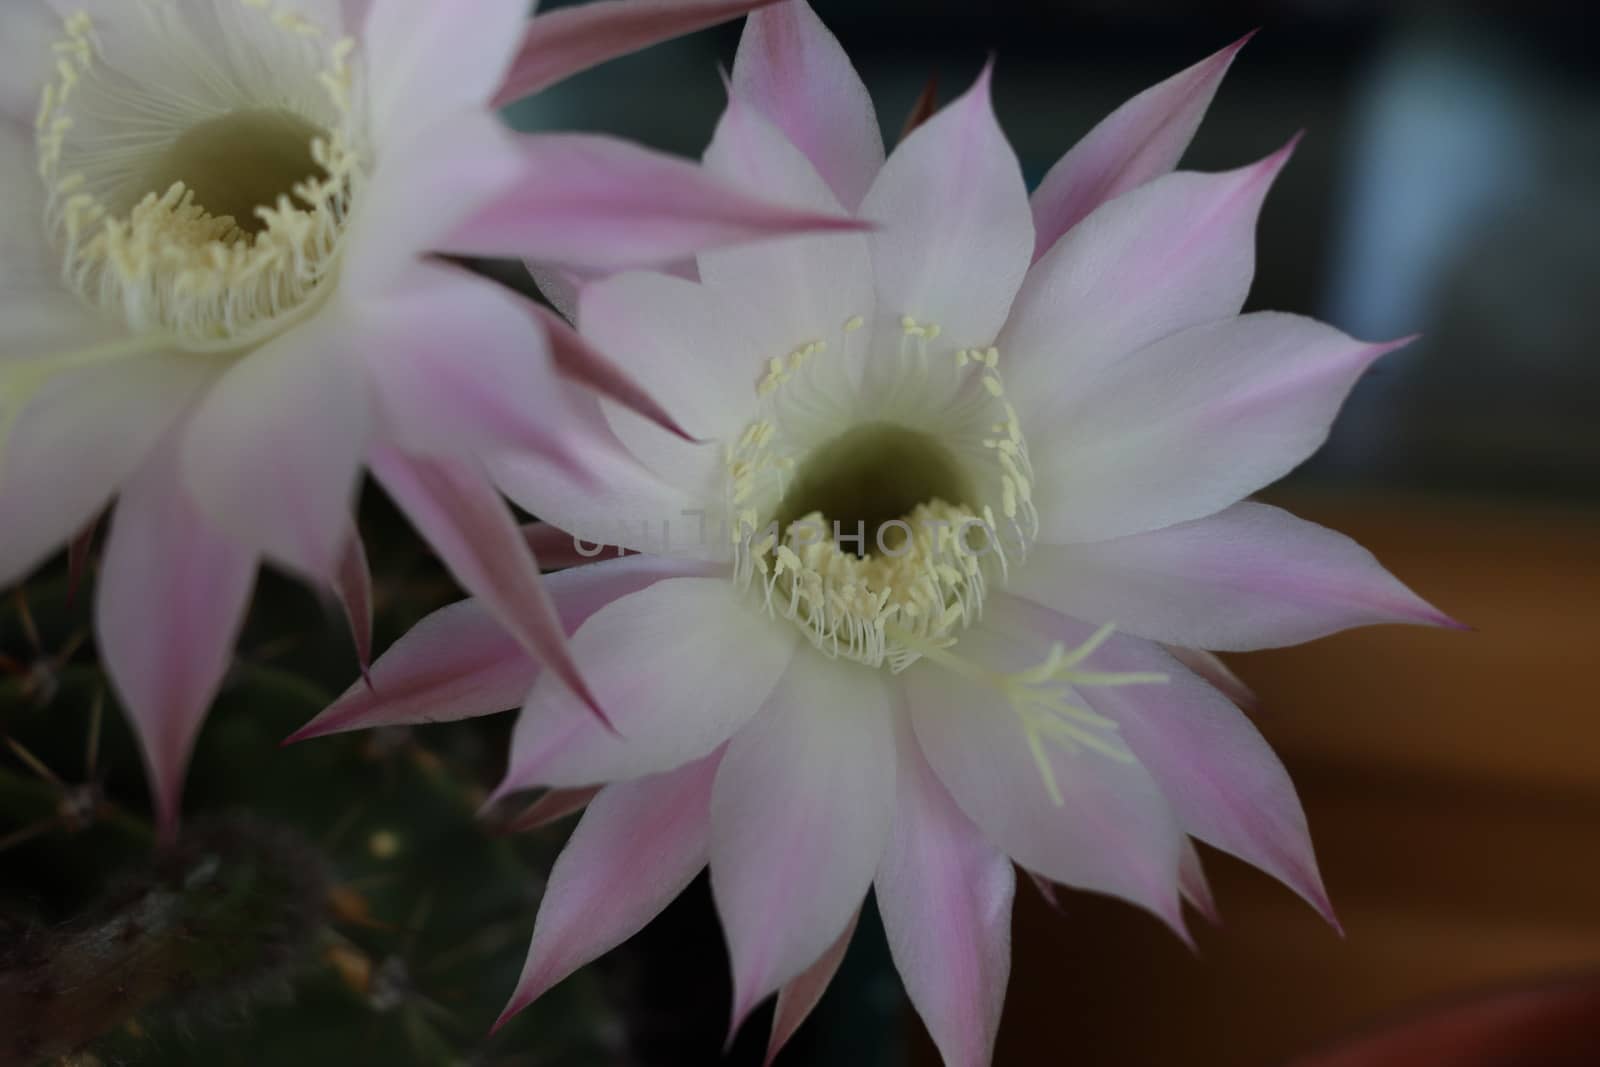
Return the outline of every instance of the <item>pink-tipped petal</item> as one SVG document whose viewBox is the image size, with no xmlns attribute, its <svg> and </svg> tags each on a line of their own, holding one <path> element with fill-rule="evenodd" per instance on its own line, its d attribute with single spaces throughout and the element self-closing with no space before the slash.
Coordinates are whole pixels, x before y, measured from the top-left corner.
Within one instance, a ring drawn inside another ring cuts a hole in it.
<svg viewBox="0 0 1600 1067">
<path fill-rule="evenodd" d="M 973 87 L 915 131 L 893 151 L 860 207 L 860 215 L 882 227 L 870 235 L 880 312 L 938 326 L 950 349 L 989 345 L 1002 326 L 1032 257 L 1033 231 L 1023 176 L 1016 156 L 997 123 L 990 97 L 990 72 L 987 66 Z"/>
<path fill-rule="evenodd" d="M 855 316 L 872 317 L 873 274 L 867 239 L 861 234 L 800 236 L 702 253 L 698 261 L 700 278 L 723 305 L 739 307 L 764 355 L 785 354 L 842 326 Z M 734 92 L 703 158 L 708 171 L 788 203 L 802 205 L 825 214 L 843 214 L 844 207 L 811 163 L 780 129 Z"/>
<path fill-rule="evenodd" d="M 1234 317 L 1242 308 L 1255 270 L 1255 225 L 1265 196 L 1293 150 L 1293 143 L 1255 165 L 1220 174 L 1182 173 L 1167 175 L 1098 208 L 1031 269 L 997 344 L 1007 361 L 1007 385 L 1025 421 L 1049 418 L 1109 365 L 1178 330 Z"/>
<path fill-rule="evenodd" d="M 1052 774 L 1048 780 L 1029 744 L 1021 716 L 1000 690 L 924 661 L 904 672 L 908 706 L 920 748 L 955 801 L 991 842 L 1024 867 L 1058 883 L 1119 896 L 1152 911 L 1181 934 L 1183 930 L 1177 878 L 1183 833 L 1159 786 L 1144 767 L 1125 752 L 1115 756 L 1080 745 L 1072 751 L 1041 736 L 1039 749 Z M 962 634 L 962 656 L 991 672 L 1027 670 L 1044 660 L 1055 637 L 1039 633 L 1012 596 L 990 595 L 982 624 Z M 1115 750 L 1117 738 L 1112 732 L 1103 742 Z"/>
<path fill-rule="evenodd" d="M 441 242 L 441 251 L 516 257 L 607 271 L 672 263 L 708 248 L 799 233 L 861 230 L 865 225 L 850 218 L 768 200 L 682 160 L 607 137 L 582 134 L 538 134 L 520 138 L 521 170 L 514 187 L 472 214 Z"/>
<path fill-rule="evenodd" d="M 802 973 L 835 942 L 861 904 L 884 851 L 895 801 L 894 690 L 886 676 L 804 650 L 796 656 L 759 715 L 733 737 L 717 776 L 711 803 L 711 887 L 728 943 L 734 978 L 733 1033 L 760 1001 Z"/>
<path fill-rule="evenodd" d="M 538 567 L 506 502 L 473 463 L 411 457 L 386 447 L 375 454 L 371 466 L 376 477 L 460 583 L 502 623 L 531 655 L 543 664 L 604 723 L 609 724 L 604 707 L 597 703 L 571 655 L 557 612 L 540 580 Z"/>
<path fill-rule="evenodd" d="M 710 799 L 720 751 L 678 769 L 605 788 L 594 799 L 554 865 L 538 913 L 528 957 L 514 995 L 496 1024 L 497 1028 L 580 967 L 632 937 L 680 893 L 707 863 Z"/>
<path fill-rule="evenodd" d="M 179 415 L 215 373 L 186 357 L 158 355 L 131 358 L 100 367 L 62 374 L 39 391 L 6 427 L 14 397 L 0 400 L 0 586 L 9 585 L 43 562 L 99 514 L 121 483 L 137 469 Z M 0 362 L 1 385 L 7 368 Z"/>
<path fill-rule="evenodd" d="M 234 364 L 200 404 L 184 435 L 182 461 L 186 487 L 206 517 L 233 537 L 324 588 L 335 573 L 344 548 L 352 504 L 369 439 L 371 416 L 366 369 L 346 346 L 352 336 L 347 320 L 325 313 L 302 323 Z"/>
<path fill-rule="evenodd" d="M 693 438 L 653 396 L 620 365 L 590 343 L 559 315 L 540 306 L 529 304 L 529 308 L 543 326 L 547 336 L 552 362 L 557 372 L 571 382 L 621 406 L 654 423 L 669 433 L 693 442 Z"/>
<path fill-rule="evenodd" d="M 583 811 L 601 791 L 601 787 L 548 790 L 519 814 L 506 823 L 506 831 L 514 833 L 529 832 L 546 827 L 569 816 Z"/>
<path fill-rule="evenodd" d="M 796 0 L 757 11 L 748 18 L 730 77 L 734 93 L 764 115 L 808 159 L 845 208 L 855 209 L 862 201 L 885 160 L 884 144 L 871 98 L 841 45 L 804 0 Z"/>
<path fill-rule="evenodd" d="M 1220 924 L 1221 918 L 1209 882 L 1205 874 L 1199 852 L 1192 839 L 1186 837 L 1179 871 L 1180 889 L 1184 899 L 1212 924 Z"/>
<path fill-rule="evenodd" d="M 1297 644 L 1352 627 L 1384 623 L 1450 626 L 1452 621 L 1408 589 L 1362 547 L 1348 537 L 1268 505 L 1247 501 L 1202 519 L 1108 541 L 1039 547 L 1027 562 L 1027 595 L 1062 612 L 1160 642 L 1196 648 L 1238 651 Z"/>
<path fill-rule="evenodd" d="M 1405 342 L 1378 344 L 1357 341 L 1313 319 L 1263 311 L 1181 331 L 1117 362 L 1047 420 L 1030 423 L 1030 445 L 1035 463 L 1034 497 L 1040 501 L 1040 540 L 1046 544 L 1105 540 L 1203 517 L 1229 506 L 1294 469 L 1322 444 L 1343 401 L 1358 378 L 1377 359 Z"/>
<path fill-rule="evenodd" d="M 523 535 L 542 567 L 548 569 L 558 569 L 582 566 L 606 559 L 615 559 L 634 554 L 631 550 L 605 544 L 587 542 L 575 535 L 548 523 L 534 522 L 523 526 Z"/>
<path fill-rule="evenodd" d="M 95 639 L 116 693 L 133 722 L 144 755 L 160 833 L 169 839 L 177 827 L 183 781 L 194 739 L 228 669 L 250 597 L 257 563 L 256 556 L 217 530 L 193 507 L 178 474 L 175 442 L 168 441 L 146 464 L 122 492 L 111 524 L 96 590 Z"/>
<path fill-rule="evenodd" d="M 1225 73 L 1252 33 L 1187 69 L 1130 99 L 1093 129 L 1053 166 L 1032 196 L 1032 211 L 1037 232 L 1036 259 L 1042 256 L 1079 221 L 1104 202 L 1172 170 L 1191 141 Z"/>
<path fill-rule="evenodd" d="M 1237 706 L 1248 712 L 1256 710 L 1260 702 L 1254 691 L 1219 656 L 1204 650 L 1166 644 L 1165 650 L 1181 663 L 1225 695 Z"/>
<path fill-rule="evenodd" d="M 1279 879 L 1313 905 L 1331 923 L 1337 923 L 1318 871 L 1305 816 L 1287 772 L 1260 733 L 1238 708 L 1150 641 L 1116 633 L 1084 665 L 1087 670 L 1110 672 L 1151 672 L 1167 675 L 1166 683 L 1081 687 L 1078 694 L 1094 710 L 1115 720 L 1119 735 L 1160 787 L 1186 833 L 1258 867 Z M 1010 614 L 1022 625 L 1072 648 L 1088 640 L 1098 627 L 1008 596 Z"/>
<path fill-rule="evenodd" d="M 369 682 L 356 681 L 339 699 L 284 743 L 358 729 L 457 720 L 505 711 L 523 703 L 538 676 L 540 665 L 482 601 L 466 600 L 445 607 L 425 617 L 378 658 L 371 669 Z M 543 579 L 566 633 L 572 632 L 604 605 L 683 571 L 676 561 L 637 557 L 577 568 Z"/>
<path fill-rule="evenodd" d="M 494 797 L 535 786 L 576 787 L 658 773 L 704 756 L 722 744 L 758 711 L 787 667 L 798 637 L 794 627 L 763 618 L 733 587 L 724 573 L 714 577 L 673 577 L 606 605 L 575 632 L 571 652 L 618 728 L 614 733 L 601 728 L 566 689 L 544 676 L 535 685 L 514 732 L 509 770 Z M 626 566 L 634 561 L 624 560 L 606 566 Z"/>
<path fill-rule="evenodd" d="M 381 141 L 397 139 L 446 119 L 485 109 L 509 71 L 530 10 L 528 0 L 472 0 L 470 11 L 464 11 L 459 0 L 372 0 L 363 25 L 361 56 L 365 64 L 371 120 Z"/>
<path fill-rule="evenodd" d="M 507 288 L 454 266 L 418 263 L 390 296 L 362 307 L 365 351 L 388 441 L 410 454 L 460 458 L 495 453 L 533 452 L 547 458 L 566 471 L 582 476 L 582 460 L 575 450 L 555 366 L 537 305 Z"/>
<path fill-rule="evenodd" d="M 779 1053 L 813 1011 L 837 972 L 846 954 L 860 917 L 859 909 L 839 937 L 819 959 L 798 976 L 780 989 L 764 1062 L 765 1067 L 771 1067 Z"/>
<path fill-rule="evenodd" d="M 352 524 L 334 576 L 333 589 L 345 615 L 363 677 L 368 677 L 372 660 L 373 620 L 373 597 L 372 580 L 365 549 L 360 533 Z"/>
<path fill-rule="evenodd" d="M 1048 879 L 1032 871 L 1027 871 L 1027 876 L 1047 905 L 1053 910 L 1059 912 L 1064 911 L 1057 886 Z"/>
<path fill-rule="evenodd" d="M 537 16 L 528 27 L 514 62 L 495 96 L 495 106 L 507 105 L 596 65 L 681 35 L 732 19 L 771 3 L 775 0 L 596 0 Z"/>
<path fill-rule="evenodd" d="M 989 1067 L 1009 977 L 1011 918 L 1016 876 L 1010 860 L 993 846 L 958 807 L 927 762 L 908 726 L 900 727 L 896 810 L 889 843 L 875 879 L 876 895 L 892 957 L 911 1000 L 948 1067 Z"/>
</svg>

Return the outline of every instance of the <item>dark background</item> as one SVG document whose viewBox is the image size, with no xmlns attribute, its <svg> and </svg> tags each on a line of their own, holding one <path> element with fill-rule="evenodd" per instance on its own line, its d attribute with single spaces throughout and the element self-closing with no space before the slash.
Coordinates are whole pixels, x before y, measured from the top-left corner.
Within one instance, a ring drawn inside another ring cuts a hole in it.
<svg viewBox="0 0 1600 1067">
<path fill-rule="evenodd" d="M 1058 915 L 1019 885 L 1014 974 L 997 1055 L 998 1064 L 1270 1064 L 1474 991 L 1600 968 L 1600 697 L 1591 679 L 1600 644 L 1600 92 L 1584 5 L 1348 3 L 822 1 L 815 5 L 862 70 L 891 142 L 930 76 L 948 101 L 994 53 L 996 109 L 1032 180 L 1119 102 L 1258 27 L 1223 86 L 1184 166 L 1218 171 L 1256 161 L 1303 128 L 1308 134 L 1263 209 L 1253 306 L 1313 314 L 1367 340 L 1422 333 L 1360 383 L 1324 452 L 1269 496 L 1359 538 L 1420 592 L 1477 629 L 1469 635 L 1375 629 L 1234 662 L 1263 698 L 1257 719 L 1298 780 L 1345 936 L 1342 940 L 1284 889 L 1227 857 L 1207 853 L 1225 924 L 1213 930 L 1197 917 L 1198 956 L 1129 906 L 1072 893 Z M 658 48 L 566 82 L 513 113 L 525 128 L 605 129 L 675 152 L 698 155 L 724 102 L 716 65 L 731 63 L 738 32 L 730 28 Z M 884 970 L 881 934 L 866 924 L 845 973 L 788 1063 L 937 1063 Z M 684 1032 L 704 1017 L 702 1044 L 660 1045 L 660 1063 L 714 1062 L 725 1000 L 724 962 L 706 901 L 683 902 L 640 947 L 670 960 L 653 986 Z M 764 1031 L 739 1046 L 757 1063 Z M 899 1050 L 902 1025 L 914 1033 L 910 1054 Z"/>
</svg>

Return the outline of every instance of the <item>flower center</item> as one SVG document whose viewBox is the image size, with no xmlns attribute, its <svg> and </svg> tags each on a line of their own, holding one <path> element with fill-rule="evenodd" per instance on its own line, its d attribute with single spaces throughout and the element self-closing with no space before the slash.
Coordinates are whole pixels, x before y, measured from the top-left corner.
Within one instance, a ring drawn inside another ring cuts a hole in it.
<svg viewBox="0 0 1600 1067">
<path fill-rule="evenodd" d="M 734 528 L 735 580 L 756 592 L 763 610 L 794 622 L 823 653 L 897 671 L 956 642 L 959 632 L 979 618 L 987 588 L 1008 570 L 1008 553 L 1025 554 L 1035 533 L 1028 452 L 1013 408 L 1005 398 L 996 351 L 930 352 L 937 329 L 902 321 L 900 351 L 852 366 L 854 339 L 872 334 L 858 317 L 845 324 L 838 357 L 820 340 L 775 360 L 757 388 L 762 410 L 728 454 L 728 495 Z"/>
<path fill-rule="evenodd" d="M 346 220 L 363 175 L 347 60 L 354 42 L 330 40 L 302 15 L 256 0 L 220 4 L 214 24 L 200 26 L 171 0 L 133 0 L 109 47 L 85 13 L 66 19 L 55 80 L 45 88 L 36 126 L 39 171 L 48 191 L 46 222 L 61 252 L 64 280 L 90 304 L 124 318 L 134 333 L 159 335 L 176 347 L 193 351 L 237 351 L 260 343 L 298 319 L 335 269 Z"/>
</svg>

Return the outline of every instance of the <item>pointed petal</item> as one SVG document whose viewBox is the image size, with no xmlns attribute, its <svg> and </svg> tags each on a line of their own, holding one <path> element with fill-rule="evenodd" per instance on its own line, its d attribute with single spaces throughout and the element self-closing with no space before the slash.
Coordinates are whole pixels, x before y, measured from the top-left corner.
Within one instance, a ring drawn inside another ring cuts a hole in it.
<svg viewBox="0 0 1600 1067">
<path fill-rule="evenodd" d="M 711 888 L 728 942 L 734 977 L 733 1033 L 761 1000 L 801 974 L 835 942 L 861 904 L 883 852 L 894 806 L 895 758 L 893 723 L 895 693 L 885 676 L 802 649 L 758 716 L 733 737 L 717 776 L 711 803 Z"/>
<path fill-rule="evenodd" d="M 793 627 L 760 616 L 725 577 L 673 577 L 606 605 L 577 630 L 571 644 L 573 655 L 617 726 L 615 734 L 602 728 L 567 691 L 546 677 L 538 680 L 515 729 L 508 775 L 496 791 L 496 797 L 533 786 L 576 787 L 654 774 L 699 758 L 716 749 L 759 710 L 789 663 L 798 636 Z"/>
<path fill-rule="evenodd" d="M 1098 623 L 1115 623 L 1120 630 L 1169 644 L 1233 651 L 1297 644 L 1356 626 L 1391 623 L 1451 626 L 1451 620 L 1410 591 L 1353 539 L 1270 506 L 1246 501 L 1209 517 L 1115 540 L 1058 546 L 1039 546 L 1026 565 L 1027 595 L 1061 612 Z"/>
<path fill-rule="evenodd" d="M 603 789 L 591 804 L 552 869 L 536 922 L 529 954 L 516 990 L 496 1025 L 500 1025 L 580 967 L 632 937 L 685 888 L 707 861 L 710 799 L 720 751 L 678 769 Z"/>
<path fill-rule="evenodd" d="M 1088 660 L 1089 669 L 1112 672 L 1155 672 L 1167 675 L 1167 683 L 1081 688 L 1080 695 L 1096 711 L 1117 721 L 1119 734 L 1161 788 L 1186 833 L 1249 862 L 1279 879 L 1313 905 L 1331 923 L 1336 923 L 1318 871 L 1304 813 L 1286 770 L 1248 718 L 1227 700 L 1151 642 L 1116 633 Z M 1031 628 L 1071 648 L 1089 639 L 1098 627 L 1025 602 L 1017 610 Z"/>
<path fill-rule="evenodd" d="M 1131 99 L 1094 128 L 1053 166 L 1032 196 L 1032 210 L 1037 233 L 1037 260 L 1080 220 L 1104 202 L 1172 170 L 1188 146 L 1230 64 L 1253 33 Z"/>
<path fill-rule="evenodd" d="M 180 483 L 175 442 L 170 442 L 149 460 L 124 490 L 114 515 L 97 584 L 95 622 L 97 645 L 118 696 L 132 720 L 144 754 L 160 828 L 168 838 L 176 829 L 184 774 L 195 737 L 231 663 L 234 646 L 247 609 L 257 563 L 255 556 L 213 527 L 197 511 Z"/>
<path fill-rule="evenodd" d="M 529 0 L 474 0 L 470 13 L 464 16 L 458 0 L 372 0 L 361 40 L 372 121 L 380 143 L 391 142 L 443 120 L 483 109 L 491 100 L 511 66 L 529 11 Z"/>
<path fill-rule="evenodd" d="M 861 206 L 860 215 L 882 227 L 870 235 L 880 312 L 940 326 L 951 349 L 989 345 L 1001 327 L 1030 262 L 1033 232 L 1020 163 L 997 123 L 990 99 L 990 75 L 987 67 L 973 88 L 912 133 L 891 155 Z"/>
<path fill-rule="evenodd" d="M 550 348 L 551 360 L 556 370 L 569 381 L 611 401 L 654 423 L 670 433 L 688 440 L 694 440 L 646 389 L 620 365 L 593 346 L 561 316 L 538 305 L 528 304 L 529 308 L 544 327 Z"/>
<path fill-rule="evenodd" d="M 373 600 L 372 581 L 364 545 L 358 530 L 352 525 L 334 577 L 334 592 L 345 614 L 361 671 L 365 677 L 369 674 L 372 657 Z"/>
<path fill-rule="evenodd" d="M 581 71 L 666 40 L 726 21 L 775 1 L 771 0 L 595 0 L 591 2 L 538 15 L 528 27 L 513 65 L 495 96 L 495 105 L 499 108 L 539 91 Z"/>
<path fill-rule="evenodd" d="M 783 355 L 813 340 L 832 339 L 853 316 L 873 317 L 873 278 L 867 238 L 859 233 L 794 237 L 703 253 L 699 258 L 699 277 L 723 305 L 740 307 L 765 356 Z M 811 163 L 777 128 L 735 93 L 731 97 L 704 158 L 708 171 L 781 200 L 826 214 L 842 214 L 845 209 Z"/>
<path fill-rule="evenodd" d="M 1180 889 L 1184 898 L 1212 924 L 1220 924 L 1220 914 L 1204 871 L 1199 853 L 1192 839 L 1185 837 L 1184 848 L 1179 871 Z"/>
<path fill-rule="evenodd" d="M 1203 517 L 1233 504 L 1295 468 L 1322 444 L 1345 396 L 1370 364 L 1405 341 L 1379 344 L 1356 341 L 1326 325 L 1298 316 L 1264 312 L 1181 331 L 1124 359 L 1097 377 L 1092 385 L 1029 436 L 1035 462 L 1035 498 L 1040 501 L 1040 540 L 1047 544 L 1105 540 Z"/>
<path fill-rule="evenodd" d="M 1029 273 L 998 343 L 1006 363 L 1006 383 L 1024 420 L 1049 419 L 1100 372 L 1123 357 L 1180 330 L 1233 317 L 1242 309 L 1254 273 L 1256 221 L 1265 195 L 1292 152 L 1292 144 L 1255 165 L 1222 174 L 1178 173 L 1157 179 L 1102 206 L 1071 231 Z"/>
<path fill-rule="evenodd" d="M 361 347 L 367 359 L 388 441 L 412 455 L 461 458 L 495 452 L 534 451 L 574 474 L 582 469 L 581 458 L 575 453 L 553 361 L 536 305 L 518 293 L 452 265 L 416 264 L 393 294 L 361 308 L 364 337 Z"/>
<path fill-rule="evenodd" d="M 93 564 L 95 542 L 100 516 L 92 517 L 81 532 L 69 542 L 67 550 L 68 558 L 68 574 L 67 603 L 69 607 L 73 606 L 78 590 L 82 587 L 84 580 Z"/>
<path fill-rule="evenodd" d="M 1009 976 L 1011 916 L 1016 877 L 1012 864 L 959 809 L 926 760 L 907 723 L 900 728 L 896 811 L 889 844 L 874 884 L 892 957 L 910 997 L 948 1067 L 989 1067 Z"/>
<path fill-rule="evenodd" d="M 466 254 L 508 256 L 607 271 L 671 263 L 712 247 L 803 232 L 854 231 L 864 227 L 856 220 L 759 198 L 750 191 L 713 176 L 689 162 L 606 137 L 583 134 L 542 134 L 520 137 L 521 170 L 513 189 L 468 216 L 441 244 L 441 250 Z"/>
<path fill-rule="evenodd" d="M 464 588 L 479 599 L 524 647 L 603 722 L 607 722 L 605 710 L 597 703 L 571 655 L 557 612 L 541 582 L 537 565 L 510 510 L 482 472 L 474 464 L 414 457 L 386 448 L 373 455 L 372 468 L 375 476 Z"/>
<path fill-rule="evenodd" d="M 807 3 L 800 0 L 759 10 L 747 19 L 731 75 L 733 94 L 759 111 L 811 162 L 841 204 L 853 210 L 860 204 L 885 161 L 885 150 L 872 99 L 840 44 Z"/>
<path fill-rule="evenodd" d="M 1019 716 L 999 690 L 924 661 L 903 674 L 915 735 L 928 761 L 959 806 L 997 847 L 1023 866 L 1058 883 L 1120 896 L 1151 911 L 1181 933 L 1183 928 L 1177 882 L 1182 832 L 1158 785 L 1138 761 L 1079 746 L 1070 751 L 1041 738 L 1041 757 L 1047 760 L 1062 803 L 1056 804 Z M 1014 596 L 991 595 L 981 625 L 964 633 L 960 645 L 964 657 L 990 671 L 1017 671 L 1042 663 L 1054 637 L 1040 633 Z"/>
<path fill-rule="evenodd" d="M 777 1056 L 815 1008 L 843 962 L 860 917 L 859 909 L 834 944 L 811 966 L 780 989 L 765 1058 L 765 1067 L 770 1067 Z"/>
<path fill-rule="evenodd" d="M 1203 650 L 1174 645 L 1163 645 L 1164 649 L 1181 663 L 1229 698 L 1235 705 L 1248 712 L 1255 711 L 1260 702 L 1253 690 L 1219 656 Z"/>
<path fill-rule="evenodd" d="M 144 462 L 175 420 L 213 376 L 213 370 L 181 355 L 136 356 L 99 367 L 64 374 L 45 385 L 17 415 L 8 436 L 0 436 L 0 586 L 8 585 L 34 569 L 101 512 L 119 486 Z M 9 413 L 0 403 L 0 427 Z"/>
<path fill-rule="evenodd" d="M 184 436 L 182 461 L 186 487 L 206 517 L 233 537 L 323 587 L 334 576 L 344 547 L 353 498 L 369 438 L 370 407 L 365 369 L 347 351 L 348 323 L 324 313 L 280 336 L 233 365 L 201 403 Z"/>
<path fill-rule="evenodd" d="M 473 252 L 452 243 L 452 231 L 469 219 L 515 197 L 518 184 L 526 169 L 524 139 L 510 132 L 491 114 L 466 113 L 448 118 L 398 144 L 390 145 L 357 201 L 346 242 L 348 250 L 340 274 L 341 297 L 350 301 L 382 296 L 428 252 Z"/>
<path fill-rule="evenodd" d="M 522 526 L 523 536 L 543 568 L 549 570 L 582 566 L 606 559 L 636 554 L 630 550 L 608 545 L 591 543 L 548 523 L 535 522 Z"/>
<path fill-rule="evenodd" d="M 482 601 L 468 600 L 449 605 L 425 617 L 379 657 L 372 667 L 369 682 L 357 681 L 332 705 L 286 740 L 285 744 L 357 729 L 460 720 L 508 710 L 525 701 L 540 671 L 540 665 Z M 675 562 L 645 556 L 576 568 L 542 579 L 558 612 L 563 630 L 570 634 L 604 605 L 683 571 Z"/>
<path fill-rule="evenodd" d="M 902 127 L 899 140 L 903 140 L 919 127 L 928 121 L 938 110 L 939 86 L 937 73 L 929 77 L 910 110 Z"/>
<path fill-rule="evenodd" d="M 584 810 L 601 791 L 601 787 L 549 790 L 506 824 L 506 830 L 513 833 L 528 832 L 545 827 Z"/>
</svg>

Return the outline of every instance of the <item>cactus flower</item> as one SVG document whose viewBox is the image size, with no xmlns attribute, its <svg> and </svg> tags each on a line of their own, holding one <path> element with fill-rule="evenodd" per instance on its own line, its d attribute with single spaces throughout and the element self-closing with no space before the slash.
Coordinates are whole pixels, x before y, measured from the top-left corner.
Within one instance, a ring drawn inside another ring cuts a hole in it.
<svg viewBox="0 0 1600 1067">
<path fill-rule="evenodd" d="M 361 473 L 370 469 L 469 590 L 484 598 L 524 646 L 583 691 L 530 553 L 482 468 L 489 456 L 517 456 L 543 477 L 582 466 L 584 424 L 569 418 L 568 392 L 587 386 L 662 418 L 621 370 L 558 336 L 563 326 L 514 294 L 426 253 L 518 255 L 600 269 L 675 261 L 704 247 L 840 222 L 762 200 L 695 166 L 602 137 L 511 135 L 490 108 L 610 56 L 757 5 L 703 0 L 612 0 L 527 21 L 528 1 L 362 0 L 6 0 L 0 24 L 0 584 L 19 579 L 118 500 L 96 597 L 97 634 L 104 661 L 142 739 L 161 821 L 171 827 L 190 744 L 225 671 L 261 558 L 360 601 L 366 574 L 350 511 Z"/>
<path fill-rule="evenodd" d="M 1393 344 L 1360 342 L 1307 317 L 1240 311 L 1253 275 L 1256 214 L 1291 148 L 1226 174 L 1172 172 L 1237 44 L 1125 104 L 1065 156 L 1031 199 L 990 104 L 988 73 L 885 157 L 868 95 L 836 42 L 803 3 L 751 16 L 706 166 L 822 211 L 855 211 L 876 229 L 702 253 L 696 280 L 629 271 L 581 292 L 579 331 L 638 377 L 701 444 L 677 438 L 612 403 L 596 403 L 614 452 L 597 492 L 552 494 L 507 478 L 514 498 L 558 526 L 638 553 L 572 568 L 548 580 L 577 660 L 618 727 L 607 733 L 567 690 L 493 633 L 487 608 L 468 600 L 429 617 L 375 664 L 372 690 L 356 687 L 299 735 L 478 714 L 523 703 L 501 795 L 547 786 L 552 812 L 589 802 L 549 881 L 511 1013 L 643 926 L 706 866 L 732 959 L 735 1025 L 776 992 L 775 1052 L 825 987 L 870 888 L 910 999 L 951 1067 L 989 1063 L 1007 981 L 1015 865 L 1044 880 L 1128 899 L 1184 934 L 1183 900 L 1211 907 L 1193 840 L 1227 851 L 1273 874 L 1333 921 L 1295 789 L 1268 744 L 1216 683 L 1232 684 L 1205 653 L 1291 644 L 1362 623 L 1448 623 L 1348 538 L 1247 498 L 1317 449 L 1355 379 Z"/>
</svg>

